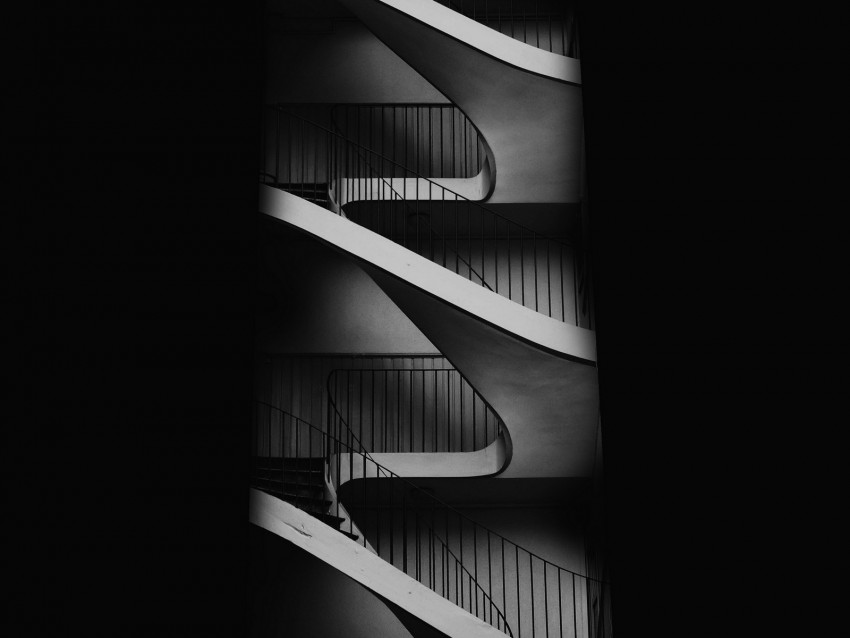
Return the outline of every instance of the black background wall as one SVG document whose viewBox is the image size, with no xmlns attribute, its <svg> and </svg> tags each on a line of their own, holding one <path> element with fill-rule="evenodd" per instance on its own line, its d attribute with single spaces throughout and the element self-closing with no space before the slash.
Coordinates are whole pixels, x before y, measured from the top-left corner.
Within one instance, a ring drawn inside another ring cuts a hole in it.
<svg viewBox="0 0 850 638">
<path fill-rule="evenodd" d="M 240 636 L 245 623 L 246 499 L 243 465 L 250 397 L 257 133 L 263 60 L 258 3 L 145 3 L 122 8 L 104 5 L 38 7 L 10 40 L 6 89 L 14 109 L 5 138 L 13 161 L 5 176 L 21 195 L 4 213 L 11 344 L 9 388 L 21 413 L 4 423 L 4 527 L 14 535 L 4 550 L 4 574 L 12 589 L 4 619 L 15 625 L 15 635 L 79 628 L 91 634 Z M 809 329 L 830 289 L 810 268 L 829 216 L 800 206 L 821 193 L 840 162 L 837 148 L 819 154 L 798 143 L 789 120 L 814 117 L 804 107 L 813 99 L 813 69 L 785 51 L 795 47 L 794 28 L 772 22 L 775 15 L 741 9 L 598 3 L 585 5 L 582 44 L 587 116 L 588 170 L 597 258 L 599 341 L 612 571 L 619 588 L 613 611 L 619 634 L 650 628 L 655 635 L 754 628 L 772 617 L 763 595 L 781 506 L 793 501 L 798 518 L 813 520 L 809 500 L 793 490 L 778 433 L 789 419 L 800 429 L 814 421 L 827 381 L 800 384 L 809 412 L 787 392 L 792 368 L 777 347 L 808 363 L 824 341 L 787 339 L 775 316 Z"/>
</svg>

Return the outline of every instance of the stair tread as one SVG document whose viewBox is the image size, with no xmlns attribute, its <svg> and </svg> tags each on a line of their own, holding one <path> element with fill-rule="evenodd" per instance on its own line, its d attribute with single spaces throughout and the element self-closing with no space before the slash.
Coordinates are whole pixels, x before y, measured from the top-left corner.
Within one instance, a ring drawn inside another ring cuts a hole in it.
<svg viewBox="0 0 850 638">
<path fill-rule="evenodd" d="M 307 496 L 267 487 L 258 488 L 282 500 L 292 500 L 307 503 L 321 504 L 326 508 L 333 504 L 333 502 L 323 497 L 319 497 Z"/>
</svg>

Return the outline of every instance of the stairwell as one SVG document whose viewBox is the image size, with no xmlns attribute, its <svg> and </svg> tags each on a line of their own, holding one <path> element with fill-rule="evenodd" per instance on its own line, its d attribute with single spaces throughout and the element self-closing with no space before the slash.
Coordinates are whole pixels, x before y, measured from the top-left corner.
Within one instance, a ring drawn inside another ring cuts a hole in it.
<svg viewBox="0 0 850 638">
<path fill-rule="evenodd" d="M 414 169 L 384 155 L 386 106 L 380 106 L 380 135 L 373 136 L 374 104 L 368 108 L 366 139 L 349 139 L 350 131 L 306 120 L 277 105 L 268 110 L 276 127 L 275 142 L 263 145 L 259 210 L 353 258 L 458 370 L 499 418 L 499 430 L 472 451 L 437 450 L 414 447 L 413 417 L 409 436 L 396 435 L 396 448 L 366 443 L 362 425 L 355 432 L 350 410 L 330 409 L 322 427 L 294 417 L 279 406 L 258 402 L 254 444 L 250 521 L 299 547 L 368 588 L 418 635 L 473 636 L 611 636 L 610 616 L 601 617 L 598 603 L 610 601 L 610 584 L 560 566 L 476 522 L 417 483 L 417 478 L 590 477 L 597 452 L 599 413 L 590 275 L 582 251 L 583 230 L 549 238 L 476 201 L 561 204 L 581 201 L 581 140 L 580 75 L 563 24 L 560 56 L 550 34 L 547 51 L 533 52 L 526 35 L 521 43 L 500 28 L 496 35 L 514 42 L 494 58 L 491 32 L 502 16 L 468 14 L 455 26 L 442 7 L 398 1 L 347 0 L 343 3 L 403 58 L 465 111 L 480 132 L 480 184 L 463 195 L 459 183 L 473 178 L 446 176 L 440 131 L 440 152 L 433 152 L 433 138 L 415 128 L 417 144 L 431 142 L 423 169 L 416 150 Z M 569 117 L 552 120 L 552 102 L 570 104 Z M 459 31 L 469 32 L 472 44 L 457 41 Z M 436 55 L 422 58 L 422 39 Z M 448 54 L 457 64 L 434 66 Z"/>
</svg>

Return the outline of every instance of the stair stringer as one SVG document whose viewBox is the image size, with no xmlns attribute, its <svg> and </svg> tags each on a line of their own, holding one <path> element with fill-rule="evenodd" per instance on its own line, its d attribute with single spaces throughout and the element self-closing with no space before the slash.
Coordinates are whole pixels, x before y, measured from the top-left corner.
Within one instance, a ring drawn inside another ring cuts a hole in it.
<svg viewBox="0 0 850 638">
<path fill-rule="evenodd" d="M 254 524 L 292 543 L 361 584 L 389 605 L 391 610 L 403 612 L 397 616 L 417 638 L 428 638 L 439 636 L 450 638 L 502 638 L 504 633 L 465 611 L 388 563 L 359 544 L 290 504 L 255 489 L 250 489 L 249 521 Z"/>
<path fill-rule="evenodd" d="M 578 203 L 581 197 L 581 159 L 583 118 L 580 64 L 578 60 L 541 50 L 513 39 L 437 3 L 408 0 L 339 0 L 350 10 L 385 44 L 465 113 L 479 131 L 492 155 L 491 171 L 496 184 L 487 203 Z"/>
<path fill-rule="evenodd" d="M 556 320 L 521 305 L 466 279 L 447 269 L 397 244 L 332 212 L 285 191 L 261 184 L 259 188 L 259 211 L 307 233 L 330 247 L 356 259 L 362 266 L 385 273 L 473 317 L 541 350 L 552 352 L 559 356 L 593 363 L 596 359 L 596 343 L 593 331 Z M 503 415 L 497 407 L 493 406 L 503 419 Z"/>
</svg>

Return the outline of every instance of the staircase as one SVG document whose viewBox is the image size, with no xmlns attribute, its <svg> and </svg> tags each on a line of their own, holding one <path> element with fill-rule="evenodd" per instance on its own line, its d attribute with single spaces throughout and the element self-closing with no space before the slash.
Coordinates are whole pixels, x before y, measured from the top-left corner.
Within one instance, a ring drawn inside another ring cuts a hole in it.
<svg viewBox="0 0 850 638">
<path fill-rule="evenodd" d="M 254 456 L 250 486 L 291 504 L 356 541 L 360 538 L 357 534 L 341 529 L 346 518 L 331 514 L 330 509 L 334 502 L 325 497 L 325 459 L 320 457 L 292 458 L 262 456 Z"/>
<path fill-rule="evenodd" d="M 328 420 L 321 429 L 270 403 L 256 401 L 253 486 L 269 496 L 252 520 L 305 548 L 445 635 L 473 636 L 450 628 L 454 619 L 473 617 L 476 631 L 497 631 L 516 638 L 610 636 L 610 583 L 559 566 L 473 520 L 385 464 L 390 456 L 420 455 L 422 461 L 479 452 L 503 440 L 514 441 L 502 467 L 474 478 L 581 478 L 591 475 L 599 418 L 591 275 L 584 250 L 581 83 L 572 17 L 558 17 L 561 48 L 551 30 L 552 16 L 521 14 L 522 27 L 534 24 L 534 41 L 515 35 L 519 16 L 501 15 L 505 2 L 483 10 L 403 0 L 342 0 L 383 42 L 449 98 L 474 132 L 475 160 L 445 174 L 443 143 L 451 149 L 467 147 L 441 130 L 456 119 L 452 110 L 433 115 L 431 106 L 364 105 L 331 110 L 330 123 L 318 124 L 279 105 L 267 107 L 261 163 L 261 211 L 353 257 L 486 401 L 496 419 L 463 424 L 446 423 L 430 430 L 412 416 L 415 409 L 427 412 L 419 400 L 401 401 L 405 388 L 438 382 L 438 370 L 419 373 L 364 370 L 334 371 L 328 381 Z M 560 213 L 571 205 L 572 225 L 551 236 L 518 222 L 539 211 Z M 376 424 L 389 410 L 361 410 L 364 390 L 369 397 L 395 395 L 398 409 L 387 431 Z M 424 588 L 422 600 L 440 597 L 440 613 L 391 597 L 414 583 Z M 389 115 L 403 121 L 403 144 L 385 140 Z M 412 151 L 407 146 L 409 129 L 417 140 Z M 331 538 L 313 520 L 334 530 Z"/>
</svg>

